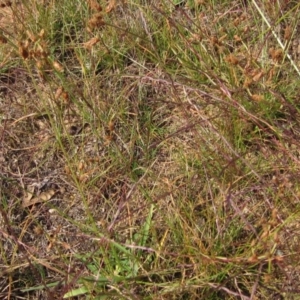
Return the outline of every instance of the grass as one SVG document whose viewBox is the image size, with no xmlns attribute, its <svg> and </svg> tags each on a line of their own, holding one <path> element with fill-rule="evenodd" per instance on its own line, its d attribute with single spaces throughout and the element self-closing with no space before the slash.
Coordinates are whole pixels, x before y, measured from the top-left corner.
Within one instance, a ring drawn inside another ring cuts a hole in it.
<svg viewBox="0 0 300 300">
<path fill-rule="evenodd" d="M 266 1 L 91 1 L 34 1 L 1 4 L 0 97 L 0 225 L 0 299 L 156 299 L 298 299 L 299 259 L 299 111 L 298 100 L 299 70 L 298 36 L 299 4 L 295 1 L 276 1 L 271 5 Z"/>
</svg>

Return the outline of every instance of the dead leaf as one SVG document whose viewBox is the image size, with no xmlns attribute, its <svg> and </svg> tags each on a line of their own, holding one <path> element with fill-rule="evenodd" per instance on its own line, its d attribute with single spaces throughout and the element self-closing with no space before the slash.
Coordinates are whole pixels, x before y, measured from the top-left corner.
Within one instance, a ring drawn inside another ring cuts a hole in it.
<svg viewBox="0 0 300 300">
<path fill-rule="evenodd" d="M 56 192 L 53 190 L 48 190 L 50 191 L 43 192 L 39 195 L 35 197 L 32 198 L 32 193 L 30 198 L 28 193 L 27 196 L 24 197 L 22 205 L 23 207 L 24 208 L 40 203 L 48 201 L 53 197 Z"/>
<path fill-rule="evenodd" d="M 43 29 L 38 33 L 40 34 L 38 34 L 41 39 L 44 39 L 45 35 L 45 30 Z"/>
<path fill-rule="evenodd" d="M 34 186 L 28 186 L 23 199 L 23 204 L 25 203 L 29 203 L 33 196 L 34 192 Z"/>
<path fill-rule="evenodd" d="M 58 88 L 55 93 L 54 98 L 56 100 L 58 100 L 62 94 L 64 90 L 62 86 Z"/>
<path fill-rule="evenodd" d="M 64 248 L 66 250 L 70 250 L 71 248 L 70 244 L 69 244 L 65 242 L 60 242 L 60 243 Z"/>
<path fill-rule="evenodd" d="M 53 61 L 53 66 L 56 71 L 61 73 L 64 72 L 64 67 L 63 69 L 62 65 L 55 61 Z"/>
<path fill-rule="evenodd" d="M 264 96 L 262 95 L 257 94 L 253 94 L 251 97 L 251 99 L 255 101 L 255 102 L 259 102 L 263 100 L 264 98 Z"/>
<path fill-rule="evenodd" d="M 116 6 L 116 1 L 114 0 L 110 0 L 105 10 L 107 14 L 108 13 L 111 12 Z"/>
<path fill-rule="evenodd" d="M 33 43 L 37 41 L 37 38 L 36 37 L 31 31 L 27 30 L 26 33 L 29 38 Z"/>
<path fill-rule="evenodd" d="M 260 80 L 260 78 L 265 74 L 263 73 L 265 72 L 261 71 L 254 76 L 252 77 L 254 78 L 252 78 L 254 82 L 256 82 Z"/>
<path fill-rule="evenodd" d="M 89 50 L 91 50 L 92 47 L 100 41 L 101 40 L 97 37 L 95 37 L 91 39 L 90 40 L 84 43 L 83 42 L 83 47 Z"/>
</svg>

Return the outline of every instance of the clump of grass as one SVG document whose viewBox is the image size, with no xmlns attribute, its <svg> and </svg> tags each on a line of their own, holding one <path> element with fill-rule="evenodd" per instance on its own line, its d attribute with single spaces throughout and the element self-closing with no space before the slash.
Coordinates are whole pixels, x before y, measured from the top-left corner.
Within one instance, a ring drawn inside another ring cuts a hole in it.
<svg viewBox="0 0 300 300">
<path fill-rule="evenodd" d="M 1 123 L 0 140 L 3 146 L 0 150 L 1 168 L 1 232 L 0 252 L 3 266 L 2 295 L 7 298 L 32 297 L 75 299 L 200 299 L 241 299 L 293 297 L 298 289 L 294 280 L 298 275 L 298 221 L 299 217 L 298 146 L 297 66 L 297 53 L 293 50 L 300 5 L 276 3 L 273 7 L 256 2 L 153 1 L 149 3 L 142 1 L 79 1 L 49 2 L 46 6 L 37 0 L 30 6 L 22 1 L 7 8 L 14 21 L 7 20 L 1 35 L 1 51 L 10 55 L 1 55 Z"/>
</svg>

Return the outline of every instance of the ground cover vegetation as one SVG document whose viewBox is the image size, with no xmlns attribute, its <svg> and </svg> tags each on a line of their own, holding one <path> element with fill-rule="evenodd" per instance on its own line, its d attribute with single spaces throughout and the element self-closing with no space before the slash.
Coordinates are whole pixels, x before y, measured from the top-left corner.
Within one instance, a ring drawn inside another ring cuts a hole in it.
<svg viewBox="0 0 300 300">
<path fill-rule="evenodd" d="M 0 299 L 299 299 L 300 194 L 299 183 L 299 142 L 300 138 L 299 97 L 300 72 L 299 15 L 300 2 L 281 0 L 225 1 L 133 0 L 113 1 L 95 0 L 1 1 L 0 6 L 0 239 Z"/>
</svg>

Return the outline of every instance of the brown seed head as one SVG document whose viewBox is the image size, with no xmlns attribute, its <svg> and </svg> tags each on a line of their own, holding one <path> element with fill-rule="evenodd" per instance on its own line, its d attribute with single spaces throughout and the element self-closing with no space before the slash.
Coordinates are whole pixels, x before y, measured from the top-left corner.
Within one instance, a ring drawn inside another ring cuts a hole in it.
<svg viewBox="0 0 300 300">
<path fill-rule="evenodd" d="M 88 0 L 87 2 L 91 9 L 97 12 L 101 12 L 102 10 L 102 8 L 99 3 L 95 0 Z"/>
<path fill-rule="evenodd" d="M 292 35 L 292 27 L 289 25 L 285 28 L 284 33 L 284 39 L 288 41 L 288 39 L 289 41 Z"/>
</svg>

